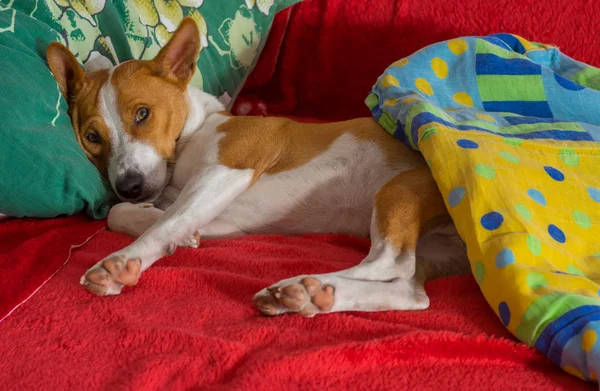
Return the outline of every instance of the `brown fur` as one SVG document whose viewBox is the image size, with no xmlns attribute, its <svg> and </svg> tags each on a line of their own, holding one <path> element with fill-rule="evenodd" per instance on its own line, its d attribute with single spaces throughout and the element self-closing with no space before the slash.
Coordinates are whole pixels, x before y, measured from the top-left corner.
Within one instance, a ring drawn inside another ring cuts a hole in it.
<svg viewBox="0 0 600 391">
<path fill-rule="evenodd" d="M 117 104 L 124 130 L 134 139 L 150 144 L 166 161 L 174 161 L 176 141 L 185 123 L 187 115 L 186 93 L 184 88 L 156 74 L 151 61 L 137 61 L 124 64 L 114 71 L 111 82 L 118 95 Z M 99 96 L 100 89 L 107 82 L 109 73 L 106 69 L 91 73 L 86 73 L 76 90 L 71 90 L 68 95 L 69 111 L 78 141 L 88 157 L 105 176 L 107 173 L 108 158 L 111 153 L 110 132 L 100 113 Z M 136 111 L 142 107 L 150 109 L 148 118 L 140 124 L 136 124 Z M 101 142 L 97 144 L 88 141 L 85 136 L 89 132 L 97 133 L 101 138 Z"/>
<path fill-rule="evenodd" d="M 216 129 L 226 134 L 219 144 L 219 159 L 223 165 L 239 169 L 255 169 L 255 180 L 263 174 L 274 174 L 300 167 L 328 149 L 335 140 L 347 132 L 360 140 L 374 142 L 381 147 L 391 164 L 410 163 L 416 165 L 423 164 L 417 153 L 412 151 L 388 134 L 371 118 L 362 118 L 340 122 L 317 124 L 300 123 L 286 118 L 270 117 L 231 117 Z"/>
<path fill-rule="evenodd" d="M 135 139 L 152 145 L 157 152 L 167 161 L 173 161 L 177 139 L 182 131 L 187 115 L 186 91 L 187 85 L 193 76 L 200 47 L 200 41 L 197 27 L 193 19 L 185 18 L 167 45 L 150 61 L 132 61 L 115 68 L 111 82 L 118 96 L 117 105 L 124 131 Z M 102 87 L 108 80 L 109 72 L 105 70 L 89 73 L 84 73 L 72 53 L 60 43 L 54 41 L 47 49 L 48 64 L 58 83 L 62 93 L 69 105 L 69 111 L 78 141 L 86 154 L 103 175 L 107 175 L 109 158 L 111 154 L 111 141 L 109 129 L 100 114 L 99 93 Z M 135 120 L 137 110 L 142 107 L 149 109 L 148 119 L 138 124 Z M 91 143 L 85 136 L 91 132 L 101 137 L 100 143 Z"/>
<path fill-rule="evenodd" d="M 386 238 L 397 250 L 415 250 L 419 236 L 443 221 L 449 221 L 449 216 L 442 197 L 432 176 L 427 165 L 419 168 L 403 172 L 394 178 L 380 189 L 376 196 L 375 205 L 378 229 L 381 236 Z"/>
<path fill-rule="evenodd" d="M 108 71 L 104 70 L 87 74 L 85 78 L 82 82 L 79 89 L 72 92 L 68 99 L 69 107 L 69 112 L 77 140 L 82 147 L 86 155 L 99 170 L 103 175 L 107 175 L 108 158 L 111 152 L 110 137 L 110 133 L 100 113 L 98 102 L 99 98 L 99 91 L 102 86 L 108 79 Z M 91 142 L 86 138 L 87 132 L 96 132 L 101 138 L 101 142 L 97 144 Z"/>
<path fill-rule="evenodd" d="M 153 62 L 148 61 L 127 62 L 114 70 L 111 82 L 115 90 L 119 92 L 117 104 L 124 129 L 133 139 L 150 144 L 165 159 L 173 161 L 176 141 L 184 126 L 188 114 L 185 88 L 155 73 Z M 137 110 L 143 107 L 150 109 L 147 119 L 137 125 L 135 119 Z"/>
<path fill-rule="evenodd" d="M 226 133 L 219 146 L 219 158 L 222 164 L 239 169 L 255 169 L 255 180 L 263 174 L 274 174 L 295 169 L 307 163 L 328 149 L 335 140 L 345 133 L 350 133 L 359 140 L 374 142 L 382 149 L 391 165 L 410 164 L 418 168 L 401 173 L 380 189 L 376 197 L 375 204 L 378 228 L 381 235 L 389 240 L 393 246 L 399 250 L 415 250 L 419 236 L 444 220 L 449 220 L 443 200 L 429 170 L 415 152 L 382 130 L 379 124 L 371 118 L 363 118 L 340 122 L 320 124 L 306 124 L 283 118 L 239 117 L 232 117 L 218 127 L 218 131 Z"/>
</svg>

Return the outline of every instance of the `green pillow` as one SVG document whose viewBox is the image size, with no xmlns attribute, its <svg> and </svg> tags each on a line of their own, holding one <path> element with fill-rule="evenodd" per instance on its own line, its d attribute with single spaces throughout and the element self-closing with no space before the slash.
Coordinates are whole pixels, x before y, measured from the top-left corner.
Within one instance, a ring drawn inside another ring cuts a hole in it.
<svg viewBox="0 0 600 391">
<path fill-rule="evenodd" d="M 83 211 L 95 218 L 104 218 L 115 199 L 108 184 L 87 159 L 76 140 L 67 111 L 67 106 L 45 61 L 45 49 L 51 41 L 59 41 L 67 45 L 86 69 L 115 64 L 130 59 L 151 59 L 158 52 L 184 17 L 191 16 L 200 27 L 203 47 L 198 62 L 198 69 L 191 84 L 218 97 L 228 106 L 232 104 L 263 48 L 275 13 L 300 0 L 32 0 L 0 0 L 0 119 L 0 213 L 17 217 L 49 217 L 74 214 Z"/>
</svg>

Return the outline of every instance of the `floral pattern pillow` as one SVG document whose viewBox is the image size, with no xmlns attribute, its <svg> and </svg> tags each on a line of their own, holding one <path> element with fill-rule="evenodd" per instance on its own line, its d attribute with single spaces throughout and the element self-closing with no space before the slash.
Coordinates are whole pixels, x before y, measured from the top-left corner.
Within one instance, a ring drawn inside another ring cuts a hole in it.
<svg viewBox="0 0 600 391">
<path fill-rule="evenodd" d="M 184 16 L 196 20 L 201 33 L 202 50 L 192 85 L 219 97 L 226 105 L 230 105 L 240 89 L 247 75 L 252 69 L 263 47 L 276 12 L 300 0 L 74 0 L 0 0 L 0 4 L 6 3 L 5 8 L 17 10 L 30 10 L 31 16 L 46 23 L 61 36 L 57 39 L 68 46 L 88 71 L 105 67 L 130 59 L 148 59 L 153 57 L 168 40 Z"/>
</svg>

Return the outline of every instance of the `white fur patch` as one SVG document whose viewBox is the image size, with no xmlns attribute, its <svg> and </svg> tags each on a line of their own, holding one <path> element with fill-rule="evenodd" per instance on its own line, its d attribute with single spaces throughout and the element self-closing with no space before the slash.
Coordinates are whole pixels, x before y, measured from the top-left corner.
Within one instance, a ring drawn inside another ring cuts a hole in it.
<svg viewBox="0 0 600 391">
<path fill-rule="evenodd" d="M 225 110 L 225 107 L 213 96 L 193 87 L 188 87 L 186 97 L 186 102 L 188 105 L 188 117 L 179 138 L 179 142 L 185 142 L 188 138 L 196 133 L 203 125 L 206 119 L 213 114 Z"/>
<path fill-rule="evenodd" d="M 164 160 L 150 144 L 134 140 L 126 131 L 120 115 L 117 103 L 117 95 L 112 83 L 114 68 L 109 71 L 109 78 L 99 91 L 100 111 L 101 115 L 110 133 L 111 154 L 108 164 L 108 174 L 111 185 L 114 189 L 117 179 L 129 172 L 138 172 L 144 176 L 144 190 L 141 196 L 150 195 L 158 196 L 160 191 L 165 184 L 167 173 L 167 166 Z"/>
<path fill-rule="evenodd" d="M 376 143 L 361 141 L 351 134 L 347 133 L 339 137 L 327 150 L 304 165 L 292 170 L 272 175 L 264 175 L 226 210 L 221 218 L 250 233 L 269 233 L 298 234 L 310 232 L 345 233 L 364 236 L 368 235 L 375 193 L 399 172 L 412 167 L 390 166 L 386 160 L 386 155 Z"/>
</svg>

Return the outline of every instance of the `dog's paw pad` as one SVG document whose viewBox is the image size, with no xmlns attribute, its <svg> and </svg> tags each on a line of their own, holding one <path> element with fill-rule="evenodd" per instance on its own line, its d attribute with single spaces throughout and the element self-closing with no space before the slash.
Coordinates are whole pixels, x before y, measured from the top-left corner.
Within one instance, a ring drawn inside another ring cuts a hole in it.
<svg viewBox="0 0 600 391">
<path fill-rule="evenodd" d="M 141 261 L 136 258 L 128 259 L 122 255 L 120 256 L 114 256 L 107 258 L 88 270 L 82 278 L 81 282 L 86 288 L 90 292 L 97 295 L 110 295 L 119 294 L 123 286 L 132 286 L 138 283 L 141 272 Z"/>
<path fill-rule="evenodd" d="M 284 285 L 277 284 L 260 292 L 255 296 L 254 301 L 255 306 L 264 314 L 270 316 L 279 315 L 285 313 L 296 313 L 300 315 L 310 317 L 320 313 L 328 312 L 333 307 L 335 296 L 335 288 L 331 285 L 324 285 L 317 279 L 313 277 L 307 277 L 302 279 L 297 283 L 288 283 Z"/>
</svg>

